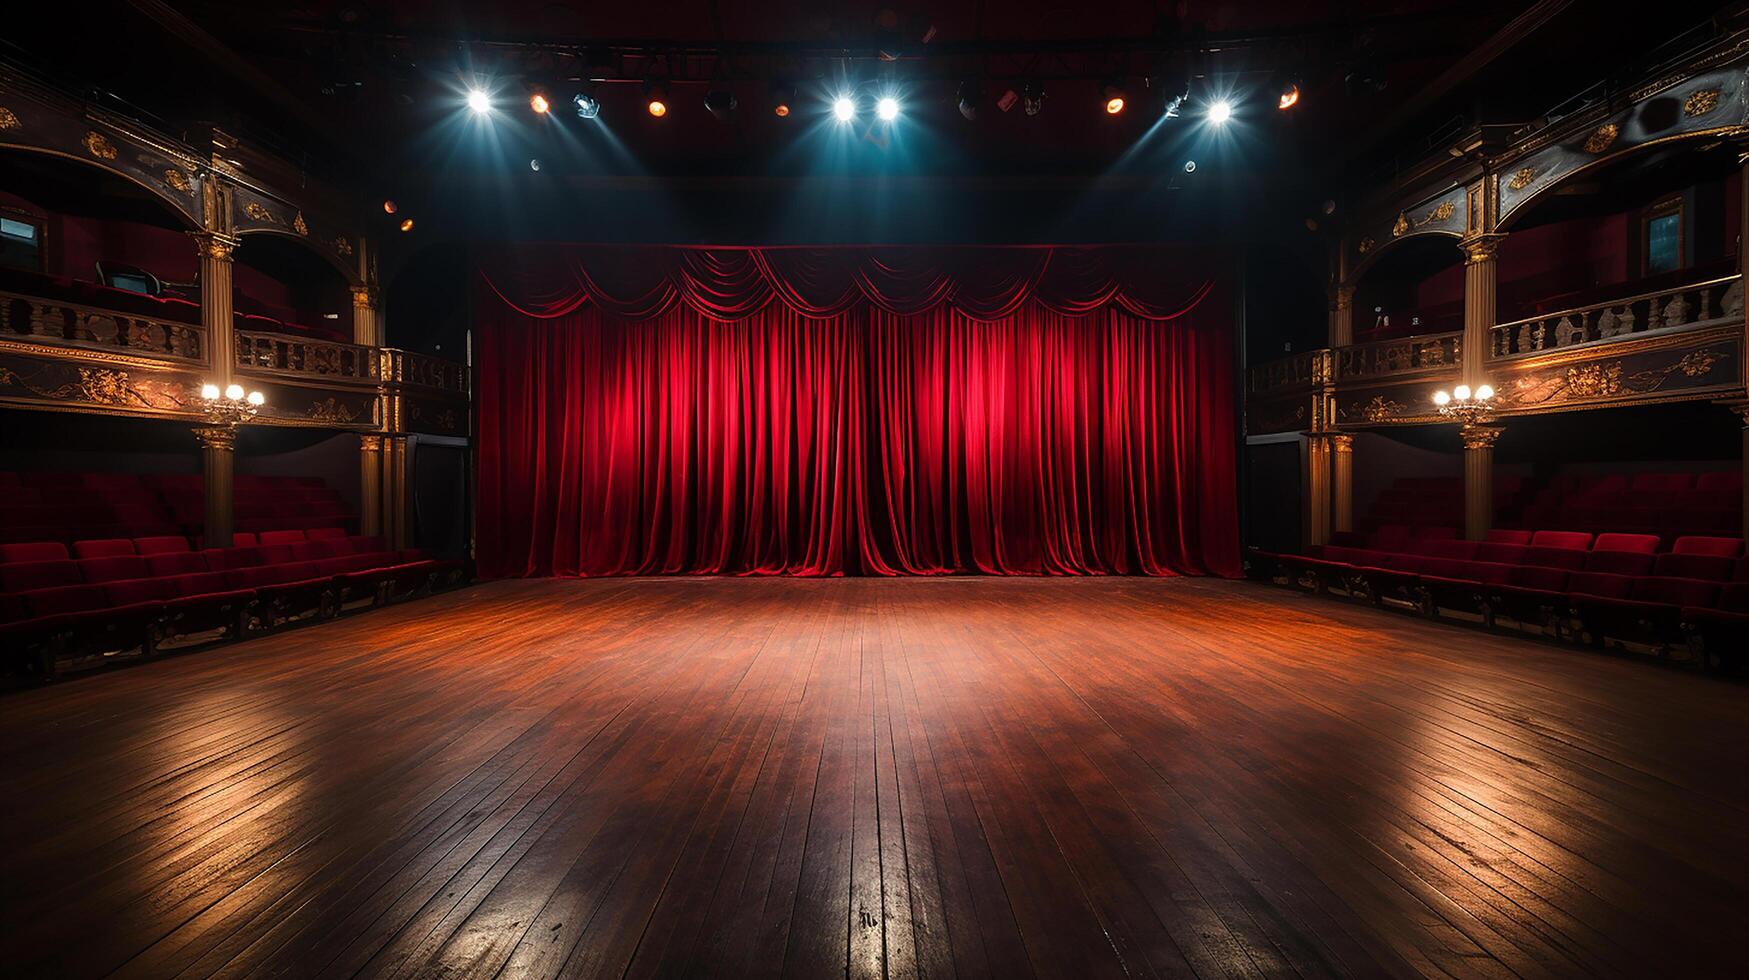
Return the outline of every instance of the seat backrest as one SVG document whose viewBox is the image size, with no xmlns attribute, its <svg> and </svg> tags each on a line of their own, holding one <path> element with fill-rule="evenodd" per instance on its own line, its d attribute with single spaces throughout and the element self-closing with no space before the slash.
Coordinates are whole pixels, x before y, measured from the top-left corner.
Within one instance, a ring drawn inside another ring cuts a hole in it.
<svg viewBox="0 0 1749 980">
<path fill-rule="evenodd" d="M 142 555 L 182 552 L 188 552 L 192 550 L 187 538 L 180 536 L 164 535 L 136 538 L 134 542 L 137 552 Z"/>
<path fill-rule="evenodd" d="M 1581 549 L 1589 549 L 1592 539 L 1592 534 L 1588 532 L 1542 530 L 1534 533 L 1531 544 L 1542 546 Z"/>
<path fill-rule="evenodd" d="M 1638 601 L 1664 603 L 1681 606 L 1710 607 L 1717 597 L 1718 585 L 1714 582 L 1687 578 L 1654 576 L 1637 579 L 1631 597 Z"/>
<path fill-rule="evenodd" d="M 60 542 L 32 542 L 0 544 L 0 563 L 27 562 L 66 560 L 69 556 L 67 546 Z"/>
<path fill-rule="evenodd" d="M 261 545 L 290 544 L 307 540 L 303 530 L 272 530 L 260 532 L 259 541 Z"/>
<path fill-rule="evenodd" d="M 1592 552 L 1606 551 L 1629 552 L 1652 554 L 1658 550 L 1660 539 L 1656 534 L 1602 533 L 1597 536 L 1591 547 Z"/>
<path fill-rule="evenodd" d="M 1513 564 L 1483 560 L 1466 562 L 1466 578 L 1486 584 L 1498 585 L 1507 583 L 1512 569 L 1519 566 Z"/>
<path fill-rule="evenodd" d="M 1734 582 L 1720 586 L 1718 595 L 1715 601 L 1715 608 L 1729 612 L 1749 614 L 1749 582 Z"/>
<path fill-rule="evenodd" d="M 321 527 L 309 529 L 306 533 L 307 539 L 313 541 L 343 538 L 346 537 L 345 529 L 338 527 Z"/>
<path fill-rule="evenodd" d="M 1584 559 L 1583 570 L 1587 571 L 1639 576 L 1650 574 L 1653 568 L 1655 555 L 1621 551 L 1593 551 L 1591 552 L 1578 552 Z"/>
<path fill-rule="evenodd" d="M 1427 557 L 1450 558 L 1465 560 L 1473 560 L 1481 543 L 1462 539 L 1435 539 L 1417 542 L 1417 551 Z M 380 550 L 380 538 L 376 545 L 368 550 Z M 360 552 L 367 550 L 359 548 Z"/>
<path fill-rule="evenodd" d="M 1642 473 L 1634 476 L 1630 484 L 1630 489 L 1637 491 L 1648 491 L 1664 493 L 1690 489 L 1694 483 L 1694 475 L 1687 473 Z"/>
<path fill-rule="evenodd" d="M 234 532 L 232 536 L 232 548 L 256 547 L 259 543 L 256 534 L 249 532 Z"/>
<path fill-rule="evenodd" d="M 210 566 L 205 554 L 187 553 L 166 553 L 150 556 L 146 559 L 152 576 L 173 576 L 208 571 Z"/>
<path fill-rule="evenodd" d="M 1637 577 L 1610 573 L 1586 571 L 1570 573 L 1567 588 L 1570 594 L 1579 594 L 1609 598 L 1627 598 L 1631 592 Z"/>
<path fill-rule="evenodd" d="M 1522 588 L 1538 589 L 1556 592 L 1565 592 L 1570 575 L 1568 569 L 1528 565 L 1513 566 L 1508 575 L 1507 584 Z"/>
<path fill-rule="evenodd" d="M 98 539 L 75 541 L 73 545 L 74 554 L 80 559 L 134 555 L 136 552 L 133 540 L 125 538 Z"/>
<path fill-rule="evenodd" d="M 1526 545 L 1487 541 L 1480 543 L 1474 554 L 1474 560 L 1507 564 L 1521 564 L 1528 550 Z"/>
<path fill-rule="evenodd" d="M 1428 540 L 1455 539 L 1457 535 L 1457 529 L 1451 526 L 1437 525 L 1420 525 L 1413 529 L 1413 538 L 1419 540 Z"/>
<path fill-rule="evenodd" d="M 156 578 L 128 579 L 103 585 L 105 595 L 111 605 L 121 606 L 153 601 L 160 602 L 177 597 L 176 590 L 170 579 Z"/>
<path fill-rule="evenodd" d="M 26 593 L 24 597 L 32 616 L 60 615 L 99 610 L 111 604 L 102 585 L 81 584 L 39 589 Z"/>
<path fill-rule="evenodd" d="M 1657 556 L 1653 572 L 1655 576 L 1725 581 L 1731 578 L 1736 566 L 1736 559 L 1714 555 L 1671 553 Z"/>
<path fill-rule="evenodd" d="M 173 586 L 177 597 L 190 597 L 215 594 L 234 590 L 232 574 L 228 572 L 210 571 L 175 576 L 167 580 Z"/>
<path fill-rule="evenodd" d="M 1742 472 L 1709 472 L 1700 474 L 1696 478 L 1695 489 L 1705 491 L 1742 491 Z"/>
<path fill-rule="evenodd" d="M 1579 549 L 1533 545 L 1526 548 L 1521 561 L 1526 564 L 1571 570 L 1580 570 L 1587 567 L 1587 559 L 1590 553 Z"/>
<path fill-rule="evenodd" d="M 0 564 L 0 592 L 17 593 L 46 588 L 83 584 L 78 564 L 70 559 L 17 562 Z"/>
<path fill-rule="evenodd" d="M 1491 542 L 1528 545 L 1532 542 L 1533 532 L 1519 529 L 1490 529 L 1487 534 L 1486 541 Z"/>
<path fill-rule="evenodd" d="M 98 558 L 81 559 L 77 562 L 83 580 L 88 583 L 99 584 L 130 579 L 150 577 L 151 573 L 146 558 L 136 555 L 126 555 Z"/>
<path fill-rule="evenodd" d="M 1672 547 L 1672 553 L 1682 555 L 1708 555 L 1734 558 L 1743 555 L 1744 543 L 1743 538 L 1706 536 L 1686 536 L 1677 538 Z"/>
</svg>

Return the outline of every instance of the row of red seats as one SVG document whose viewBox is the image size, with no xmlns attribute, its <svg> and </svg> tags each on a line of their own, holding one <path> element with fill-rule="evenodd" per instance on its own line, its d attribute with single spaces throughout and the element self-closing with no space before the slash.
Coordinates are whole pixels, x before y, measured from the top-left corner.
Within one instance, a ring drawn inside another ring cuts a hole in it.
<svg viewBox="0 0 1749 980">
<path fill-rule="evenodd" d="M 25 472 L 0 474 L 0 541 L 66 540 L 81 534 L 106 537 L 138 537 L 174 534 L 198 534 L 206 519 L 200 474 L 158 474 Z M 243 474 L 236 481 L 235 527 L 247 531 L 311 528 L 350 523 L 353 515 L 338 493 L 316 478 Z"/>
<path fill-rule="evenodd" d="M 1521 522 L 1529 526 L 1554 524 L 1588 530 L 1636 530 L 1677 535 L 1729 533 L 1742 530 L 1742 472 L 1734 470 L 1699 473 L 1685 472 L 1656 472 L 1586 476 L 1569 475 L 1556 477 L 1523 512 Z"/>
<path fill-rule="evenodd" d="M 1319 588 L 1334 584 L 1379 603 L 1390 597 L 1411 601 L 1433 615 L 1444 609 L 1479 614 L 1491 625 L 1497 616 L 1548 627 L 1557 634 L 1588 635 L 1595 643 L 1611 638 L 1664 646 L 1690 638 L 1715 654 L 1733 654 L 1749 648 L 1749 563 L 1742 538 L 1684 537 L 1662 554 L 1658 536 L 1618 533 L 1594 536 L 1584 532 L 1503 530 L 1480 542 L 1431 537 L 1409 538 L 1392 550 L 1335 545 L 1306 556 L 1254 553 L 1252 558 L 1271 573 L 1310 574 Z"/>
<path fill-rule="evenodd" d="M 71 551 L 62 542 L 0 543 L 0 639 L 44 665 L 58 655 L 102 653 L 138 648 L 149 651 L 165 639 L 217 630 L 232 636 L 310 614 L 331 615 L 341 605 L 361 597 L 378 601 L 460 578 L 461 563 L 433 561 L 417 550 L 393 551 L 378 537 L 347 536 L 342 528 L 325 528 L 310 535 L 290 530 L 238 536 L 232 547 L 196 550 L 188 539 L 173 535 L 133 539 L 88 539 L 75 542 Z"/>
</svg>

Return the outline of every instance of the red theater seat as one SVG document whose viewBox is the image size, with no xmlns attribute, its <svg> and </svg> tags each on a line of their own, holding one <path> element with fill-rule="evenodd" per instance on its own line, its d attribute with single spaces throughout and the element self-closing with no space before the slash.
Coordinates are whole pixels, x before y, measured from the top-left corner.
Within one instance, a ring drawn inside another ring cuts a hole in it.
<svg viewBox="0 0 1749 980">
<path fill-rule="evenodd" d="M 306 535 L 308 540 L 315 541 L 344 538 L 346 534 L 345 529 L 338 527 L 319 527 L 308 530 Z"/>
<path fill-rule="evenodd" d="M 1473 560 L 1505 564 L 1522 564 L 1529 549 L 1524 545 L 1489 541 L 1480 543 L 1475 552 Z"/>
<path fill-rule="evenodd" d="M 188 552 L 192 550 L 187 538 L 180 536 L 165 535 L 135 538 L 134 542 L 137 552 L 141 555 L 148 555 L 179 552 Z"/>
<path fill-rule="evenodd" d="M 79 558 L 96 558 L 135 555 L 136 551 L 133 540 L 125 538 L 103 539 L 76 541 L 73 546 L 74 554 Z"/>
<path fill-rule="evenodd" d="M 1744 542 L 1742 538 L 1705 536 L 1684 536 L 1677 539 L 1673 544 L 1672 553 L 1679 555 L 1701 555 L 1732 558 L 1742 556 L 1744 551 Z"/>
<path fill-rule="evenodd" d="M 1648 575 L 1652 572 L 1655 556 L 1651 554 L 1620 551 L 1593 551 L 1591 552 L 1577 552 L 1584 560 L 1581 567 L 1584 571 L 1610 573 L 1619 575 L 1636 576 Z"/>
<path fill-rule="evenodd" d="M 154 576 L 170 576 L 206 572 L 210 570 L 208 560 L 204 554 L 188 553 L 164 553 L 150 556 L 146 559 L 150 569 L 150 574 Z"/>
<path fill-rule="evenodd" d="M 38 541 L 34 542 L 0 544 L 0 563 L 26 562 L 64 560 L 69 558 L 67 545 L 54 541 Z"/>
<path fill-rule="evenodd" d="M 262 531 L 259 535 L 259 542 L 262 546 L 273 545 L 289 545 L 307 540 L 303 530 L 287 529 Z"/>
<path fill-rule="evenodd" d="M 216 571 L 227 571 L 262 565 L 266 563 L 259 547 L 236 547 L 228 549 L 207 549 L 201 553 L 209 569 Z"/>
<path fill-rule="evenodd" d="M 1727 581 L 1732 577 L 1737 559 L 1707 554 L 1685 554 L 1671 553 L 1657 556 L 1653 571 L 1655 576 L 1689 579 L 1697 579 L 1719 582 Z"/>
<path fill-rule="evenodd" d="M 1520 564 L 1557 568 L 1573 571 L 1585 569 L 1591 552 L 1572 548 L 1533 545 L 1525 548 Z"/>
<path fill-rule="evenodd" d="M 1598 535 L 1591 547 L 1592 552 L 1633 552 L 1647 554 L 1653 554 L 1657 552 L 1661 542 L 1659 536 L 1651 534 L 1605 533 Z"/>
<path fill-rule="evenodd" d="M 1530 543 L 1538 546 L 1584 550 L 1589 549 L 1593 535 L 1587 532 L 1541 530 L 1534 533 Z"/>
<path fill-rule="evenodd" d="M 83 581 L 87 583 L 98 584 L 124 580 L 148 577 L 152 574 L 146 558 L 135 555 L 82 559 L 77 562 Z"/>
<path fill-rule="evenodd" d="M 232 548 L 256 547 L 259 543 L 256 534 L 245 532 L 234 532 L 232 536 Z"/>
<path fill-rule="evenodd" d="M 1562 615 L 1570 605 L 1567 594 L 1570 573 L 1567 569 L 1526 565 L 1511 568 L 1505 583 L 1495 585 L 1490 591 L 1492 609 L 1522 623 L 1535 623 L 1559 629 Z"/>
<path fill-rule="evenodd" d="M 78 565 L 72 560 L 56 560 L 17 562 L 0 564 L 0 593 L 22 593 L 39 589 L 83 584 Z"/>
</svg>

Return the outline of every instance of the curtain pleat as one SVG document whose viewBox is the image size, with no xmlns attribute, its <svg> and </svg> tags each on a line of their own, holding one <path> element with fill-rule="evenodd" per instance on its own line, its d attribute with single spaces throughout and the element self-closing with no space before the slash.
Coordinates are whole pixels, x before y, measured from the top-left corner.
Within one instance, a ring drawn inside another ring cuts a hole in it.
<svg viewBox="0 0 1749 980">
<path fill-rule="evenodd" d="M 961 279 L 894 252 L 855 273 L 808 250 L 782 250 L 788 286 L 769 288 L 755 313 L 746 304 L 772 257 L 747 250 L 724 263 L 698 254 L 672 261 L 675 268 L 709 262 L 709 279 L 744 283 L 741 291 L 708 293 L 715 316 L 699 310 L 700 286 L 675 287 L 689 298 L 654 311 L 615 313 L 596 301 L 535 318 L 484 294 L 477 315 L 479 363 L 479 567 L 484 576 L 687 574 L 1238 574 L 1235 442 L 1230 316 L 1221 302 L 1194 304 L 1171 317 L 1142 316 L 1111 292 L 1103 303 L 1048 303 L 1036 288 L 1017 302 L 996 303 L 984 292 L 970 311 L 953 302 L 885 303 L 869 300 L 861 276 L 909 281 L 918 295 L 967 295 Z M 1037 280 L 1065 251 L 1004 256 L 1007 278 Z M 802 312 L 785 291 L 794 291 L 836 312 Z M 1076 257 L 1063 264 L 1073 276 L 1097 286 Z"/>
</svg>

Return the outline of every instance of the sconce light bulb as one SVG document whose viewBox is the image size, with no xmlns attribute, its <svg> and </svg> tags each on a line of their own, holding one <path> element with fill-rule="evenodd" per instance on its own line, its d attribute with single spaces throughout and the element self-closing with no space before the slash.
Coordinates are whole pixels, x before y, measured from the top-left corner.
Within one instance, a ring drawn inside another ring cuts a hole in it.
<svg viewBox="0 0 1749 980">
<path fill-rule="evenodd" d="M 1459 400 L 1468 400 L 1472 393 L 1470 387 L 1466 385 L 1459 385 L 1453 391 L 1453 397 Z"/>
<path fill-rule="evenodd" d="M 1451 400 L 1451 395 L 1443 390 L 1434 392 L 1433 399 L 1434 403 L 1438 406 L 1446 406 Z"/>
<path fill-rule="evenodd" d="M 203 384 L 201 390 L 201 396 L 204 400 L 211 401 L 217 400 L 220 396 L 221 392 L 217 384 L 209 382 Z"/>
<path fill-rule="evenodd" d="M 1478 387 L 1475 393 L 1475 397 L 1479 400 L 1485 401 L 1493 397 L 1494 391 L 1491 386 L 1487 384 L 1483 384 Z"/>
<path fill-rule="evenodd" d="M 253 406 L 259 407 L 265 403 L 265 397 L 263 393 L 257 390 L 249 392 L 247 399 L 248 403 Z"/>
<path fill-rule="evenodd" d="M 234 401 L 244 399 L 245 391 L 241 384 L 232 383 L 226 388 L 224 393 L 226 398 Z"/>
</svg>

